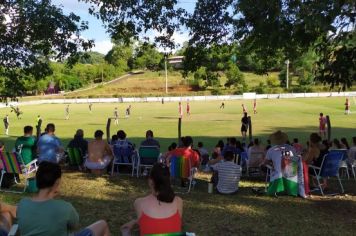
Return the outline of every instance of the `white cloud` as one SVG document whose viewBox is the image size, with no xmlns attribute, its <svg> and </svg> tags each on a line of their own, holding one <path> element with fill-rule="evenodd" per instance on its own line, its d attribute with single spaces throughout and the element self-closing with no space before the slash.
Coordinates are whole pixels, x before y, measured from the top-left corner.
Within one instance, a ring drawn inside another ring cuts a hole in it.
<svg viewBox="0 0 356 236">
<path fill-rule="evenodd" d="M 96 41 L 95 44 L 95 46 L 90 50 L 95 51 L 101 53 L 105 55 L 112 49 L 113 45 L 113 43 L 109 40 L 105 40 L 101 41 Z"/>
</svg>

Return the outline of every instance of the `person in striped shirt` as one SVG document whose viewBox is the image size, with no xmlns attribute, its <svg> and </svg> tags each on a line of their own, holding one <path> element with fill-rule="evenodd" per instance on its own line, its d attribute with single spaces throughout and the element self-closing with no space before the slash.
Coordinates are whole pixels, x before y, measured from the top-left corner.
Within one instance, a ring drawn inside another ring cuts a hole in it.
<svg viewBox="0 0 356 236">
<path fill-rule="evenodd" d="M 226 151 L 224 155 L 224 161 L 216 164 L 212 166 L 213 170 L 218 173 L 217 174 L 217 181 L 216 178 L 217 184 L 217 189 L 218 193 L 223 194 L 233 194 L 237 192 L 238 191 L 238 187 L 241 174 L 241 167 L 233 162 L 234 157 L 234 153 L 231 151 Z M 213 177 L 213 181 L 214 183 L 214 179 Z"/>
</svg>

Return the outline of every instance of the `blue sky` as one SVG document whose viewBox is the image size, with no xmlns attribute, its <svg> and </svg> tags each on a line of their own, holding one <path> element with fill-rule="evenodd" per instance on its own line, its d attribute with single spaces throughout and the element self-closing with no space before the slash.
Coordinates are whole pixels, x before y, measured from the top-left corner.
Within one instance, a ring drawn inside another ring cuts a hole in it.
<svg viewBox="0 0 356 236">
<path fill-rule="evenodd" d="M 89 29 L 81 34 L 83 38 L 90 39 L 95 39 L 95 46 L 92 50 L 105 54 L 111 49 L 112 45 L 110 38 L 105 29 L 101 21 L 92 16 L 88 12 L 88 7 L 87 3 L 79 2 L 76 0 L 51 0 L 56 5 L 62 5 L 65 13 L 73 12 L 81 17 L 82 20 L 89 22 Z M 188 12 L 192 12 L 194 8 L 196 0 L 183 0 L 179 2 L 178 6 L 183 8 L 187 10 Z M 182 33 L 175 33 L 173 37 L 176 43 L 181 45 L 185 41 L 188 39 L 188 33 L 185 29 Z M 148 36 L 153 37 L 154 32 L 150 32 Z"/>
</svg>

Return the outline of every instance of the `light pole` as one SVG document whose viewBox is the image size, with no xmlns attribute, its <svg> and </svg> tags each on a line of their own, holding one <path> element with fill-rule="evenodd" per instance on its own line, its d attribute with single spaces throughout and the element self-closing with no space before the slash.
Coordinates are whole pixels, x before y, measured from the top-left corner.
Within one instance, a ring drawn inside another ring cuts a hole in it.
<svg viewBox="0 0 356 236">
<path fill-rule="evenodd" d="M 166 77 L 165 84 L 165 89 L 167 95 L 168 93 L 168 79 L 167 64 L 168 55 L 169 54 L 165 53 L 165 79 Z"/>
<path fill-rule="evenodd" d="M 289 66 L 290 62 L 288 59 L 285 61 L 286 65 L 286 88 L 289 89 Z"/>
</svg>

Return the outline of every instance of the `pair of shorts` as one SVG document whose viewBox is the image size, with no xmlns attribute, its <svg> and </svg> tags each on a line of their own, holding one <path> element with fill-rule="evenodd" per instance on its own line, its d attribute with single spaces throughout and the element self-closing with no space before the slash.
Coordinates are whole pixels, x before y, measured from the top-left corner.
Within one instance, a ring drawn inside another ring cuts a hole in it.
<svg viewBox="0 0 356 236">
<path fill-rule="evenodd" d="M 81 231 L 74 234 L 74 236 L 94 236 L 94 234 L 91 229 L 87 228 L 86 228 L 82 230 Z"/>
<path fill-rule="evenodd" d="M 97 169 L 101 170 L 106 168 L 110 163 L 111 162 L 111 158 L 109 156 L 105 156 L 103 159 L 103 161 L 99 162 L 92 162 L 87 159 L 86 158 L 85 166 L 89 169 L 97 170 Z"/>
</svg>

